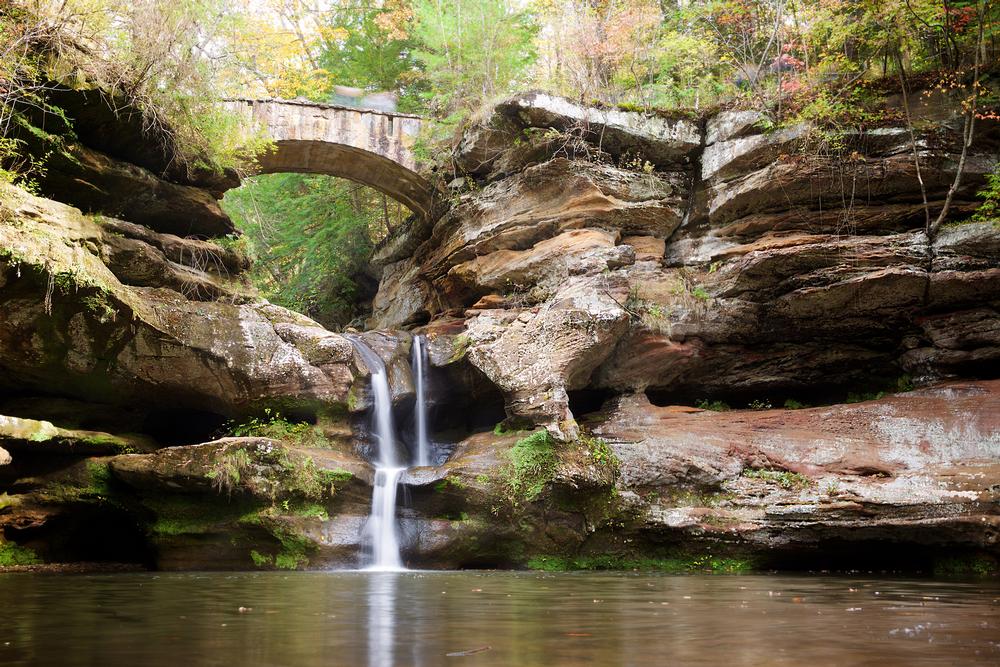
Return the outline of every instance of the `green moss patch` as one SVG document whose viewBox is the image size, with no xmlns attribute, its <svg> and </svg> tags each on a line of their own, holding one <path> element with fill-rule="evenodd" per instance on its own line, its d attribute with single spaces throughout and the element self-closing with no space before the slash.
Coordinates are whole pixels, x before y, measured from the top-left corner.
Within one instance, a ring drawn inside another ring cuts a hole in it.
<svg viewBox="0 0 1000 667">
<path fill-rule="evenodd" d="M 250 555 L 252 562 L 259 568 L 268 567 L 274 564 L 274 558 L 270 555 L 262 554 L 255 550 L 251 550 Z"/>
<path fill-rule="evenodd" d="M 524 438 L 518 440 L 509 452 L 510 464 L 505 466 L 506 488 L 510 500 L 516 505 L 522 502 L 530 502 L 537 499 L 556 472 L 558 461 L 555 441 L 547 431 L 539 430 Z"/>
<path fill-rule="evenodd" d="M 467 485 L 459 479 L 455 477 L 448 477 L 441 480 L 436 483 L 433 488 L 435 492 L 442 493 L 448 492 L 450 490 L 457 490 L 459 491 L 467 488 Z"/>
<path fill-rule="evenodd" d="M 296 569 L 307 566 L 310 562 L 307 553 L 314 549 L 314 545 L 306 538 L 281 528 L 276 528 L 271 531 L 281 544 L 281 552 L 275 555 L 275 566 L 279 569 Z"/>
<path fill-rule="evenodd" d="M 813 482 L 806 476 L 799 473 L 787 471 L 768 469 L 755 469 L 749 468 L 742 471 L 742 476 L 751 479 L 760 480 L 769 483 L 775 484 L 786 490 L 800 490 L 809 487 Z"/>
<path fill-rule="evenodd" d="M 934 563 L 933 570 L 934 576 L 953 577 L 987 577 L 1000 575 L 1000 562 L 994 557 L 983 555 L 962 556 L 939 558 Z"/>
<path fill-rule="evenodd" d="M 608 555 L 567 557 L 563 556 L 536 556 L 526 561 L 529 569 L 552 572 L 571 571 L 652 571 L 679 574 L 696 572 L 731 573 L 749 572 L 755 569 L 754 561 L 748 559 L 713 556 L 709 554 L 700 554 L 687 556 L 657 558 Z"/>
<path fill-rule="evenodd" d="M 38 558 L 34 551 L 30 548 L 24 547 L 8 542 L 2 542 L 0 545 L 0 567 L 4 567 L 30 565 L 40 564 L 42 560 Z"/>
<path fill-rule="evenodd" d="M 231 525 L 259 523 L 259 514 L 262 508 L 244 503 L 230 502 L 221 503 L 217 500 L 198 496 L 178 495 L 143 499 L 143 503 L 155 513 L 156 518 L 150 527 L 150 532 L 157 536 L 170 536 L 211 533 Z"/>
<path fill-rule="evenodd" d="M 354 474 L 346 470 L 340 468 L 331 470 L 322 469 L 316 470 L 322 484 L 327 485 L 331 485 L 342 484 L 347 482 L 354 478 Z"/>
</svg>

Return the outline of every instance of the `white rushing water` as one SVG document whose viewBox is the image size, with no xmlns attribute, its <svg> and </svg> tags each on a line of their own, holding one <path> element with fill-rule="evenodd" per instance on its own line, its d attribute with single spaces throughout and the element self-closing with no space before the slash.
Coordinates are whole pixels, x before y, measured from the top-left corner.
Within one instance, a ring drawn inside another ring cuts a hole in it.
<svg viewBox="0 0 1000 667">
<path fill-rule="evenodd" d="M 388 468 L 378 467 L 375 472 L 372 500 L 372 509 L 366 525 L 366 532 L 371 545 L 371 561 L 368 565 L 368 570 L 393 571 L 404 569 L 400 556 L 396 516 L 396 500 L 399 477 L 405 469 L 400 467 Z"/>
<path fill-rule="evenodd" d="M 398 480 L 405 468 L 401 466 L 397 452 L 392 414 L 391 394 L 385 365 L 375 352 L 358 338 L 351 338 L 371 373 L 371 385 L 374 404 L 374 432 L 377 448 L 375 478 L 373 486 L 372 507 L 364 532 L 367 562 L 363 564 L 370 570 L 392 571 L 404 569 L 401 559 L 396 517 L 396 503 Z"/>
<path fill-rule="evenodd" d="M 412 361 L 412 370 L 416 393 L 415 416 L 416 455 L 415 460 L 415 466 L 427 466 L 432 464 L 431 455 L 431 446 L 428 434 L 428 425 L 425 381 L 425 368 L 427 356 L 426 340 L 424 336 L 418 335 L 413 338 Z"/>
</svg>

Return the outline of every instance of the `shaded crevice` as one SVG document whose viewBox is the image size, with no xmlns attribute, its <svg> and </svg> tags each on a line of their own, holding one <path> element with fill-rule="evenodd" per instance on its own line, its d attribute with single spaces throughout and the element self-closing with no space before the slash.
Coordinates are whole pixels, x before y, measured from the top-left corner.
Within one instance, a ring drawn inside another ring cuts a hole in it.
<svg viewBox="0 0 1000 667">
<path fill-rule="evenodd" d="M 160 409 L 151 411 L 143 421 L 142 432 L 146 433 L 165 446 L 173 446 L 203 443 L 214 439 L 219 436 L 227 420 L 225 416 L 210 411 L 191 409 Z"/>
<path fill-rule="evenodd" d="M 121 508 L 104 504 L 97 506 L 84 503 L 63 505 L 58 515 L 51 517 L 42 523 L 20 528 L 8 526 L 4 528 L 4 538 L 32 549 L 46 562 L 66 563 L 73 562 L 98 562 L 139 564 L 152 568 L 155 560 L 141 526 L 129 512 Z"/>
<path fill-rule="evenodd" d="M 458 430 L 466 435 L 485 429 L 491 429 L 499 422 L 506 418 L 504 395 L 483 372 L 468 363 L 463 362 L 442 368 L 430 366 L 428 376 L 428 404 L 433 435 Z"/>
<path fill-rule="evenodd" d="M 574 417 L 579 420 L 589 414 L 599 412 L 607 401 L 617 396 L 619 394 L 611 389 L 595 388 L 587 388 L 568 392 L 569 404 L 569 408 Z"/>
<path fill-rule="evenodd" d="M 943 547 L 924 545 L 908 541 L 889 541 L 884 539 L 873 538 L 857 541 L 838 539 L 822 540 L 812 549 L 791 549 L 768 553 L 759 557 L 759 568 L 793 572 L 905 573 L 931 576 L 964 575 L 974 574 L 979 564 L 986 562 L 996 563 L 996 557 L 974 548 Z"/>
<path fill-rule="evenodd" d="M 658 407 L 677 406 L 688 406 L 712 409 L 756 409 L 818 407 L 870 400 L 884 395 L 912 389 L 909 377 L 897 366 L 892 364 L 855 382 L 776 387 L 757 390 L 723 390 L 712 388 L 684 386 L 647 388 L 644 393 L 651 404 Z"/>
</svg>

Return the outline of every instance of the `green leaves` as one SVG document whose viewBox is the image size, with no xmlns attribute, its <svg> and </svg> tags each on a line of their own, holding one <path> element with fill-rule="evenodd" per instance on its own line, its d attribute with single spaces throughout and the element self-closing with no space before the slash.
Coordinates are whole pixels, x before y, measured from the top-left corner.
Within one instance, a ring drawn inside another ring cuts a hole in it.
<svg viewBox="0 0 1000 667">
<path fill-rule="evenodd" d="M 977 196 L 983 199 L 983 203 L 979 206 L 973 218 L 976 221 L 997 221 L 1000 217 L 1000 163 L 997 163 L 989 174 L 988 173 L 985 187 L 978 192 Z"/>
<path fill-rule="evenodd" d="M 364 273 L 374 243 L 410 212 L 393 201 L 383 201 L 383 195 L 345 180 L 324 176 L 297 174 L 271 174 L 248 179 L 242 187 L 227 194 L 223 205 L 245 237 L 253 260 L 252 281 L 265 297 L 280 305 L 305 313 L 328 327 L 341 327 L 363 313 L 359 302 L 367 296 Z"/>
<path fill-rule="evenodd" d="M 407 112 L 418 112 L 422 109 L 421 93 L 426 87 L 413 54 L 414 41 L 405 31 L 406 26 L 394 25 L 405 17 L 405 12 L 389 3 L 377 5 L 361 0 L 345 0 L 332 6 L 325 32 L 338 38 L 328 40 L 319 63 L 329 74 L 329 78 L 334 84 L 351 86 L 374 91 L 394 91 L 399 93 L 399 108 Z"/>
<path fill-rule="evenodd" d="M 414 36 L 419 45 L 414 55 L 424 66 L 431 89 L 427 96 L 432 107 L 444 116 L 475 110 L 497 96 L 510 92 L 535 57 L 534 42 L 537 26 L 529 13 L 516 8 L 511 0 L 414 0 Z"/>
</svg>

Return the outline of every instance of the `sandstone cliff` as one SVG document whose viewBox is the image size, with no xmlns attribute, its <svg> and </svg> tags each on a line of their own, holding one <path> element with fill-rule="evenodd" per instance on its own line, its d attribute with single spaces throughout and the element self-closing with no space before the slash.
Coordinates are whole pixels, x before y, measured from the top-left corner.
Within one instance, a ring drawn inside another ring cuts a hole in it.
<svg viewBox="0 0 1000 667">
<path fill-rule="evenodd" d="M 438 219 L 418 220 L 384 243 L 374 258 L 383 275 L 365 341 L 387 362 L 397 416 L 404 423 L 414 399 L 409 359 L 412 332 L 428 336 L 435 438 L 451 455 L 442 466 L 413 469 L 404 476 L 409 502 L 401 511 L 406 560 L 424 566 L 622 566 L 657 559 L 693 567 L 850 567 L 864 564 L 918 570 L 953 560 L 996 565 L 1000 487 L 1000 226 L 966 221 L 984 174 L 998 158 L 998 127 L 981 123 L 949 224 L 930 238 L 908 132 L 897 126 L 847 136 L 847 149 L 834 154 L 816 148 L 819 129 L 800 125 L 763 133 L 751 112 L 724 112 L 705 120 L 593 109 L 541 94 L 526 94 L 500 104 L 492 117 L 468 131 L 456 154 L 451 207 Z M 367 371 L 347 338 L 259 299 L 240 279 L 247 260 L 218 243 L 175 235 L 219 236 L 230 229 L 213 206 L 221 185 L 164 170 L 157 158 L 105 140 L 96 120 L 73 150 L 77 159 L 53 171 L 44 193 L 92 213 L 8 187 L 0 193 L 0 523 L 4 537 L 51 561 L 122 560 L 166 568 L 314 567 L 355 564 L 370 494 Z M 943 109 L 925 124 L 917 145 L 930 214 L 936 213 L 954 173 L 961 124 Z"/>
</svg>

